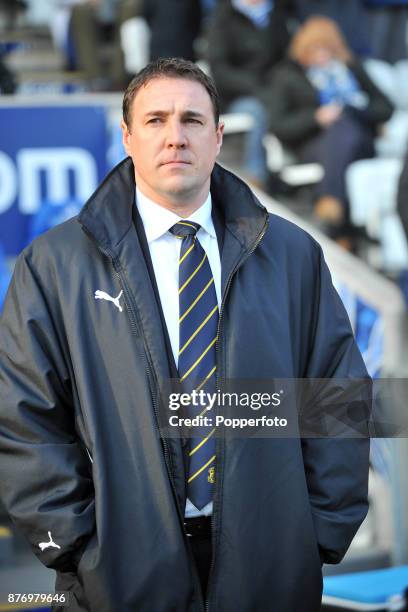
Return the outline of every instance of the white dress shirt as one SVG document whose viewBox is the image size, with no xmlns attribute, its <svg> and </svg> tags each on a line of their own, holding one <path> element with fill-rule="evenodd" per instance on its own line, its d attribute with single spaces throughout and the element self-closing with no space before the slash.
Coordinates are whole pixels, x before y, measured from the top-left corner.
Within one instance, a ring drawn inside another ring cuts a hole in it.
<svg viewBox="0 0 408 612">
<path fill-rule="evenodd" d="M 180 251 L 182 242 L 169 232 L 170 228 L 182 218 L 173 212 L 159 205 L 145 196 L 136 188 L 136 204 L 143 223 L 154 271 L 162 308 L 176 365 L 178 365 L 179 337 L 179 283 L 178 279 Z M 217 238 L 211 215 L 212 204 L 210 192 L 203 205 L 191 215 L 188 219 L 202 226 L 196 235 L 207 255 L 214 279 L 214 283 L 219 307 L 221 303 L 221 263 Z M 200 512 L 187 498 L 185 516 L 189 517 L 212 514 L 213 502 L 208 503 Z"/>
</svg>

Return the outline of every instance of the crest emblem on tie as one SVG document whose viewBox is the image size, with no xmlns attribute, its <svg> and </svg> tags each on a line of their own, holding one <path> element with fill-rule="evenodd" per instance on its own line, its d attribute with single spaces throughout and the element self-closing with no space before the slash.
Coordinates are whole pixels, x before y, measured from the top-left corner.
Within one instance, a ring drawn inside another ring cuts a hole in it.
<svg viewBox="0 0 408 612">
<path fill-rule="evenodd" d="M 210 467 L 208 470 L 208 477 L 207 479 L 210 484 L 214 484 L 215 482 L 215 467 Z"/>
</svg>

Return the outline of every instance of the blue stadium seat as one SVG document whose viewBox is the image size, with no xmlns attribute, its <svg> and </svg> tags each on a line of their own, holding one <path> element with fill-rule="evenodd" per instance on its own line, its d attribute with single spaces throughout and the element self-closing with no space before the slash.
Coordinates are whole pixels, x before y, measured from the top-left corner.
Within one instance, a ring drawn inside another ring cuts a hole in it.
<svg viewBox="0 0 408 612">
<path fill-rule="evenodd" d="M 405 610 L 403 602 L 404 594 L 408 586 L 408 566 L 399 566 L 384 569 L 325 577 L 323 591 L 323 605 L 333 609 L 358 611 L 363 610 L 370 611 Z"/>
</svg>

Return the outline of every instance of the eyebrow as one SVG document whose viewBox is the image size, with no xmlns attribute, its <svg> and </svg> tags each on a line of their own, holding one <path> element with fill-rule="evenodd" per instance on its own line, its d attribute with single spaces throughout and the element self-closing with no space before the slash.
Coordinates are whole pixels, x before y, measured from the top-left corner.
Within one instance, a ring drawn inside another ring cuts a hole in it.
<svg viewBox="0 0 408 612">
<path fill-rule="evenodd" d="M 198 118 L 205 119 L 205 115 L 204 114 L 199 112 L 200 111 L 189 110 L 185 110 L 187 111 L 182 112 L 182 118 Z M 166 117 L 171 114 L 169 111 L 157 110 L 155 111 L 150 111 L 145 114 L 145 117 L 149 117 L 153 116 L 158 117 Z"/>
</svg>

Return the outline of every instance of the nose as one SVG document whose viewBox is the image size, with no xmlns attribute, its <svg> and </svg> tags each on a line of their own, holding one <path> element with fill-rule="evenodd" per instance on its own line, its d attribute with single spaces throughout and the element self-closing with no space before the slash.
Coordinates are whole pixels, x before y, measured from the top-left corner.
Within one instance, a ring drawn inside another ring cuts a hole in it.
<svg viewBox="0 0 408 612">
<path fill-rule="evenodd" d="M 187 144 L 187 140 L 184 127 L 181 121 L 177 119 L 168 122 L 167 127 L 166 141 L 167 147 L 172 148 L 176 148 L 181 149 L 185 148 Z"/>
</svg>

